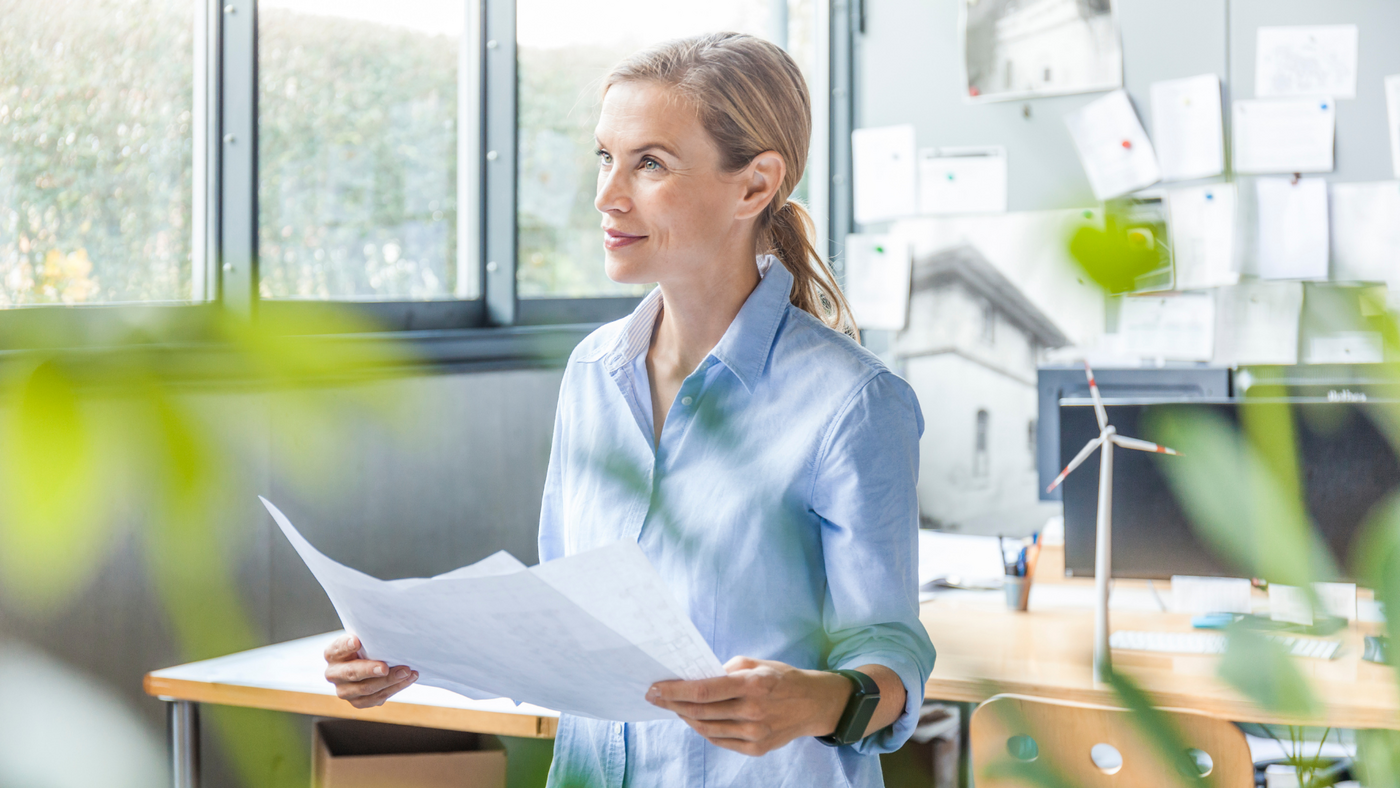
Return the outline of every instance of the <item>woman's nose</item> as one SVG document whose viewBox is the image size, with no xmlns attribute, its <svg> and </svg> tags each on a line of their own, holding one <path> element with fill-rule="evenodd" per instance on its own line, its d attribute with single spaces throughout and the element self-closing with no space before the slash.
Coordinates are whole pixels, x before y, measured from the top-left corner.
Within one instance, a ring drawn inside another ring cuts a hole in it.
<svg viewBox="0 0 1400 788">
<path fill-rule="evenodd" d="M 599 211 L 604 213 L 620 211 L 625 212 L 631 208 L 630 198 L 626 192 L 625 183 L 619 168 L 614 167 L 610 170 L 600 171 L 598 178 L 597 194 L 595 200 L 595 208 Z"/>
</svg>

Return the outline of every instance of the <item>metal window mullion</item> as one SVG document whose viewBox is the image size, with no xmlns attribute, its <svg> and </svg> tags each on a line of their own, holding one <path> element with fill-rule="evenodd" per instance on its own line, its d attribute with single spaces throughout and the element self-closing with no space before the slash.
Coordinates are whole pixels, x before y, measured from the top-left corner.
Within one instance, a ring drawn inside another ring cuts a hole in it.
<svg viewBox="0 0 1400 788">
<path fill-rule="evenodd" d="M 854 75 L 854 20 L 859 11 L 859 0 L 834 0 L 831 5 L 830 52 L 830 184 L 828 224 L 833 265 L 839 276 L 844 277 L 844 261 L 843 248 L 846 236 L 853 229 L 853 212 L 851 178 L 851 133 L 854 127 L 853 79 Z"/>
<path fill-rule="evenodd" d="M 485 131 L 485 153 L 482 165 L 484 188 L 485 297 L 488 320 L 492 325 L 514 325 L 517 313 L 516 261 L 517 243 L 516 204 L 517 84 L 517 57 L 515 0 L 483 0 L 485 5 L 483 74 L 484 98 L 482 121 Z"/>
<path fill-rule="evenodd" d="M 218 151 L 218 250 L 220 291 L 223 306 L 234 314 L 251 316 L 256 305 L 258 279 L 257 266 L 257 37 L 256 0 L 227 0 L 219 10 L 220 25 L 218 113 L 219 140 Z"/>
<path fill-rule="evenodd" d="M 196 303 L 217 299 L 218 220 L 219 190 L 219 121 L 221 5 L 217 0 L 197 0 L 195 4 L 192 128 L 191 279 L 190 299 Z"/>
<path fill-rule="evenodd" d="M 459 93 L 457 154 L 458 224 L 457 279 L 454 295 L 459 299 L 480 299 L 482 294 L 486 250 L 484 240 L 485 211 L 484 171 L 486 145 L 484 121 L 485 115 L 485 7 L 487 0 L 466 0 L 464 32 L 459 49 L 458 88 Z"/>
</svg>

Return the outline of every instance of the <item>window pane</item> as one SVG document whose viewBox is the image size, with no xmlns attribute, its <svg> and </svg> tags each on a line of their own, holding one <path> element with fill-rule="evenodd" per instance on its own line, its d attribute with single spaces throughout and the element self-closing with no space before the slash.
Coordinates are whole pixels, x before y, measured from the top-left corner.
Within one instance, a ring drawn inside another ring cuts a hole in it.
<svg viewBox="0 0 1400 788">
<path fill-rule="evenodd" d="M 58 303 L 73 304 L 191 300 L 193 294 L 191 253 L 193 60 L 194 4 L 189 0 L 9 0 L 0 11 L 0 307 Z"/>
<path fill-rule="evenodd" d="M 604 273 L 600 216 L 593 206 L 597 168 L 592 134 L 598 117 L 600 81 L 615 63 L 640 48 L 667 39 L 707 32 L 731 30 L 770 37 L 770 5 L 764 0 L 717 0 L 704 4 L 681 0 L 617 0 L 604 4 L 574 0 L 517 0 L 517 33 L 519 68 L 519 193 L 517 209 L 519 232 L 518 289 L 521 298 L 623 295 L 644 293 L 647 287 L 613 284 Z"/>
<path fill-rule="evenodd" d="M 259 5 L 259 250 L 263 298 L 418 300 L 477 297 L 478 274 L 459 275 L 457 240 L 457 109 L 459 50 L 467 5 L 460 0 L 260 0 Z"/>
</svg>

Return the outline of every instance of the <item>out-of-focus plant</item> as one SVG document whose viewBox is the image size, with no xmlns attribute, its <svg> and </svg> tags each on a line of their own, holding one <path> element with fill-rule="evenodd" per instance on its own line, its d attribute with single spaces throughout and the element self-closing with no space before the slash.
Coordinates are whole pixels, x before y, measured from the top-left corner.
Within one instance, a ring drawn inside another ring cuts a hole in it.
<svg viewBox="0 0 1400 788">
<path fill-rule="evenodd" d="M 8 605 L 31 615 L 44 615 L 79 602 L 118 537 L 130 528 L 142 546 L 148 573 L 182 659 L 203 659 L 262 645 L 235 584 L 227 515 L 233 496 L 254 494 L 239 483 L 239 463 L 267 434 L 213 423 L 190 400 L 203 388 L 233 380 L 272 391 L 290 412 L 287 423 L 305 434 L 331 434 L 350 419 L 389 418 L 396 403 L 380 399 L 383 386 L 340 386 L 334 399 L 323 396 L 326 382 L 380 381 L 402 370 L 412 357 L 388 340 L 361 342 L 329 336 L 338 332 L 370 332 L 375 327 L 329 307 L 312 317 L 286 321 L 249 321 L 210 307 L 189 331 L 203 340 L 192 344 L 162 343 L 149 325 L 127 325 L 98 351 L 56 348 L 52 334 L 10 331 L 6 344 L 28 349 L 8 352 L 0 362 L 0 405 L 4 418 L 0 447 L 0 590 Z M 214 725 L 246 786 L 303 785 L 308 777 L 299 734 L 281 714 L 211 706 Z"/>
<path fill-rule="evenodd" d="M 1345 575 L 1374 590 L 1387 613 L 1400 610 L 1400 492 L 1376 507 L 1355 542 L 1345 572 L 1337 566 L 1306 511 L 1304 483 L 1299 473 L 1294 413 L 1284 388 L 1264 381 L 1247 389 L 1238 426 L 1199 408 L 1163 408 L 1148 429 L 1148 438 L 1181 450 L 1187 461 L 1163 464 L 1164 470 L 1199 539 L 1240 575 L 1298 587 L 1307 594 L 1315 610 L 1322 609 L 1311 584 Z M 1326 706 L 1280 643 L 1237 624 L 1228 631 L 1227 649 L 1218 666 L 1219 678 L 1269 713 L 1304 724 L 1321 719 Z M 1158 260 L 1134 241 L 1120 217 L 1109 215 L 1101 228 L 1085 224 L 1069 240 L 1069 252 L 1088 276 L 1109 294 L 1130 292 Z M 1359 731 L 1356 769 L 1368 788 L 1400 787 L 1400 733 L 1393 730 Z M 1113 676 L 1112 687 L 1146 739 L 1168 760 L 1182 752 L 1181 741 L 1148 696 L 1124 674 Z M 1382 334 L 1387 359 L 1400 358 L 1400 328 L 1374 288 L 1360 293 L 1360 317 Z M 1307 757 L 1299 741 L 1288 753 L 1303 786 L 1330 785 L 1334 780 L 1318 757 Z M 1376 403 L 1370 411 L 1400 456 L 1400 403 Z M 995 767 L 1029 784 L 1057 788 L 1063 782 L 1044 768 L 1007 762 Z M 1400 385 L 1400 371 L 1393 365 L 1380 365 L 1374 371 Z M 1345 325 L 1355 316 L 1323 314 L 1323 323 Z M 1188 767 L 1174 777 L 1189 784 L 1198 781 Z M 1397 683 L 1400 687 L 1400 660 L 1395 660 Z M 1296 740 L 1302 729 L 1290 726 Z"/>
</svg>

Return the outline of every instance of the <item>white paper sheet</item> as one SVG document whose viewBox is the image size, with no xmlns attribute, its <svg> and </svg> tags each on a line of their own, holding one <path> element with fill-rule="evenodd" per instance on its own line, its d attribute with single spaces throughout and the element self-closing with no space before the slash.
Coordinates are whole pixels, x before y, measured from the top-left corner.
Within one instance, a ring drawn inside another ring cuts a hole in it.
<svg viewBox="0 0 1400 788">
<path fill-rule="evenodd" d="M 946 215 L 988 213 L 1005 213 L 1007 209 L 1007 161 L 1005 148 L 1000 146 L 921 149 L 918 153 L 919 213 L 925 215 Z"/>
<path fill-rule="evenodd" d="M 1209 361 L 1213 354 L 1215 321 L 1213 296 L 1209 293 L 1175 293 L 1177 294 L 1124 297 L 1120 305 L 1119 328 L 1123 351 L 1129 356 L 1140 358 L 1196 361 Z"/>
<path fill-rule="evenodd" d="M 1386 96 L 1389 138 L 1391 146 L 1393 175 L 1400 179 L 1400 74 L 1384 77 L 1384 88 Z"/>
<path fill-rule="evenodd" d="M 890 330 L 895 331 L 902 330 L 907 322 L 912 260 L 908 241 L 893 235 L 871 235 L 851 234 L 846 237 L 845 252 L 846 266 L 844 292 L 858 326 L 863 329 Z"/>
<path fill-rule="evenodd" d="M 411 667 L 420 672 L 419 684 L 447 689 L 472 698 L 505 697 L 583 716 L 624 722 L 674 718 L 673 714 L 644 701 L 645 691 L 655 681 L 725 675 L 719 661 L 678 606 L 636 543 L 624 541 L 529 569 L 520 569 L 497 557 L 482 569 L 476 565 L 428 580 L 382 581 L 330 560 L 306 541 L 276 507 L 262 499 L 275 521 L 326 592 L 347 630 L 359 636 L 368 657 Z"/>
<path fill-rule="evenodd" d="M 1151 85 L 1153 141 L 1163 181 L 1173 181 L 1209 177 L 1221 174 L 1224 168 L 1221 94 L 1219 77 L 1213 73 L 1189 78 L 1157 82 Z"/>
<path fill-rule="evenodd" d="M 921 586 L 937 579 L 956 579 L 958 584 L 969 581 L 982 583 L 999 581 L 1006 575 L 1001 546 L 997 537 L 949 533 L 924 529 L 919 529 L 919 582 Z"/>
<path fill-rule="evenodd" d="M 1299 320 L 1303 299 L 1303 284 L 1295 281 L 1248 281 L 1235 286 L 1217 289 L 1217 319 L 1215 364 L 1225 366 L 1256 364 L 1294 365 L 1298 362 Z"/>
<path fill-rule="evenodd" d="M 1233 182 L 1169 190 L 1167 194 L 1168 221 L 1175 275 L 1175 287 L 1179 290 L 1202 289 L 1236 284 L 1240 276 L 1235 256 L 1236 191 Z"/>
<path fill-rule="evenodd" d="M 917 199 L 914 125 L 859 129 L 852 132 L 854 219 L 859 224 L 879 222 L 915 215 L 917 208 Z"/>
<path fill-rule="evenodd" d="M 1184 576 L 1171 576 L 1172 612 L 1195 615 L 1215 613 L 1236 613 L 1249 614 L 1251 610 L 1251 584 L 1248 579 L 1234 578 Z"/>
<path fill-rule="evenodd" d="M 1160 180 L 1160 172 L 1152 144 L 1145 132 L 1126 92 L 1120 89 L 1112 92 L 1066 115 L 1065 121 L 1096 198 L 1101 200 L 1113 198 L 1151 185 Z"/>
<path fill-rule="evenodd" d="M 1265 279 L 1299 279 L 1320 280 L 1327 279 L 1330 247 L 1327 181 L 1319 178 L 1304 178 L 1295 183 L 1289 178 L 1260 178 L 1256 180 L 1258 226 L 1257 247 L 1258 276 Z"/>
<path fill-rule="evenodd" d="M 1343 281 L 1400 282 L 1400 181 L 1384 181 L 1367 183 L 1332 183 L 1330 196 L 1332 280 Z"/>
<path fill-rule="evenodd" d="M 1337 98 L 1354 98 L 1356 89 L 1358 50 L 1358 29 L 1356 25 L 1260 27 L 1257 32 L 1255 86 L 1255 96 L 1262 97 L 1329 96 Z"/>
<path fill-rule="evenodd" d="M 1382 337 L 1378 332 L 1360 331 L 1343 331 L 1323 335 L 1306 337 L 1304 364 L 1347 364 L 1380 363 L 1384 362 L 1384 346 Z"/>
<path fill-rule="evenodd" d="M 1238 173 L 1298 173 L 1329 172 L 1334 169 L 1335 105 L 1331 99 L 1314 99 L 1243 100 L 1234 102 L 1233 115 L 1234 170 Z"/>
</svg>

